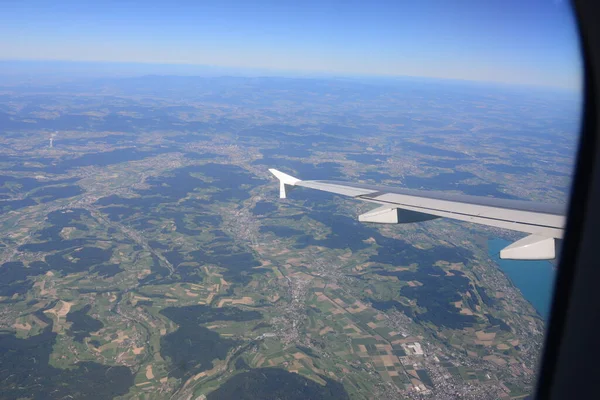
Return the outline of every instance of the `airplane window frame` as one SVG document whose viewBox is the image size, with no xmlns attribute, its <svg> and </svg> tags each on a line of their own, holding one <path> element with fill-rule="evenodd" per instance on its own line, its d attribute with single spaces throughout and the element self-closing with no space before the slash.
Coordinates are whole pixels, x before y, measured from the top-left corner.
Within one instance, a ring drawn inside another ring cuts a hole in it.
<svg viewBox="0 0 600 400">
<path fill-rule="evenodd" d="M 573 0 L 572 5 L 577 19 L 584 70 L 584 99 L 581 132 L 578 153 L 575 167 L 562 252 L 557 273 L 550 315 L 541 362 L 538 368 L 538 381 L 535 394 L 537 399 L 574 398 L 598 398 L 596 379 L 600 373 L 600 347 L 593 328 L 600 327 L 600 305 L 596 285 L 600 280 L 600 270 L 597 260 L 598 254 L 597 247 L 600 236 L 600 210 L 595 205 L 600 204 L 600 166 L 597 160 L 600 155 L 600 145 L 598 127 L 599 104 L 597 96 L 600 91 L 600 32 L 596 20 L 600 12 L 599 3 L 588 0 Z"/>
</svg>

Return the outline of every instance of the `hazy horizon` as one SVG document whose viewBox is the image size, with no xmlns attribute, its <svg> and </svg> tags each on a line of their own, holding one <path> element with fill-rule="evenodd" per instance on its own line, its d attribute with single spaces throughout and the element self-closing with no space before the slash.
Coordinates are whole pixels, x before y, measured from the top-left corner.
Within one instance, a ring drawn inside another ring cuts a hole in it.
<svg viewBox="0 0 600 400">
<path fill-rule="evenodd" d="M 369 3 L 332 1 L 280 2 L 262 0 L 251 4 L 237 0 L 198 3 L 187 1 L 165 3 L 158 1 L 107 2 L 102 4 L 91 4 L 62 0 L 51 4 L 37 0 L 6 5 L 0 18 L 0 34 L 11 39 L 0 43 L 0 60 L 15 60 L 77 62 L 107 62 L 181 66 L 207 66 L 230 69 L 274 71 L 290 71 L 303 75 L 400 77 L 407 76 L 557 87 L 579 90 L 581 86 L 581 63 L 577 30 L 568 2 L 548 0 L 488 2 L 440 1 L 400 3 L 382 0 Z"/>
<path fill-rule="evenodd" d="M 339 73 L 319 71 L 285 70 L 281 69 L 259 68 L 246 68 L 214 65 L 125 62 L 103 61 L 36 60 L 0 60 L 0 84 L 10 83 L 15 84 L 27 82 L 36 83 L 54 83 L 58 81 L 69 81 L 81 79 L 124 78 L 163 76 L 209 78 L 275 78 L 298 79 L 324 79 L 358 81 L 373 83 L 389 83 L 406 81 L 490 86 L 504 88 L 529 88 L 570 93 L 579 95 L 581 91 L 579 87 L 550 86 L 537 84 L 502 82 L 486 80 L 436 77 L 408 75 L 387 75 Z"/>
</svg>

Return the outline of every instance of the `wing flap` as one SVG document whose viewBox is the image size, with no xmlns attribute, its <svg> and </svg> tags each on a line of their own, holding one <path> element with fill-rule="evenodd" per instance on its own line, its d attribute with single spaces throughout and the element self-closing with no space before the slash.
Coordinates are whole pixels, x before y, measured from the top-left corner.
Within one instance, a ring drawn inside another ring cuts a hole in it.
<svg viewBox="0 0 600 400">
<path fill-rule="evenodd" d="M 500 259 L 507 259 L 530 260 L 541 260 L 554 259 L 556 256 L 556 241 L 554 238 L 542 237 L 535 235 L 530 235 L 513 243 L 500 251 Z"/>
<path fill-rule="evenodd" d="M 434 215 L 417 212 L 399 208 L 392 208 L 389 206 L 382 206 L 358 216 L 358 220 L 362 222 L 384 223 L 393 224 L 409 223 L 420 222 L 434 219 L 439 217 Z"/>
</svg>

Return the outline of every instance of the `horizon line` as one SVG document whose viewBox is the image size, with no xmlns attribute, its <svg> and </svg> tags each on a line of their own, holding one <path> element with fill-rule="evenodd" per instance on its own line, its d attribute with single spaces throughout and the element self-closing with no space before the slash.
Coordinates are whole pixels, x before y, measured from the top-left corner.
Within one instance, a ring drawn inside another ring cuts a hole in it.
<svg viewBox="0 0 600 400">
<path fill-rule="evenodd" d="M 198 64 L 187 62 L 126 61 L 102 60 L 80 60 L 23 58 L 16 59 L 0 58 L 0 65 L 4 63 L 67 63 L 84 65 L 101 64 L 128 66 L 180 67 L 230 70 L 237 71 L 239 75 L 221 75 L 213 77 L 235 77 L 272 78 L 276 77 L 285 78 L 315 78 L 346 79 L 350 78 L 357 79 L 373 78 L 378 79 L 407 79 L 455 82 L 489 85 L 510 86 L 524 88 L 528 87 L 540 89 L 568 91 L 574 93 L 582 93 L 583 83 L 577 87 L 545 85 L 537 83 L 530 83 L 495 81 L 480 79 L 472 79 L 417 75 L 386 74 L 380 73 L 355 73 L 312 69 L 296 70 L 268 67 L 219 65 L 205 64 Z M 204 77 L 200 75 L 169 73 L 165 74 L 149 73 L 143 73 L 139 71 L 133 76 L 175 76 Z M 247 73 L 259 71 L 272 73 L 276 75 L 262 75 L 248 76 Z M 28 71 L 15 71 L 14 75 L 26 75 Z M 102 74 L 106 75 L 114 75 L 115 71 Z M 0 76 L 6 73 L 0 68 Z"/>
</svg>

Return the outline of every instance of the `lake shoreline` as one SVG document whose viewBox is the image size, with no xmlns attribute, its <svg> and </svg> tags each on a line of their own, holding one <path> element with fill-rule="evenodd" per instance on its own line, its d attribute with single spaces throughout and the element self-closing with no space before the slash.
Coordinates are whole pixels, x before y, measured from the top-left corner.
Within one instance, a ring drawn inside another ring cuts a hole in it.
<svg viewBox="0 0 600 400">
<path fill-rule="evenodd" d="M 554 285 L 554 280 L 556 272 L 556 268 L 553 263 L 546 261 L 501 260 L 499 256 L 500 250 L 510 244 L 510 242 L 499 238 L 493 238 L 488 240 L 488 254 L 498 265 L 500 269 L 513 285 L 521 292 L 523 296 L 533 307 L 541 318 L 546 322 L 548 317 Z"/>
</svg>

